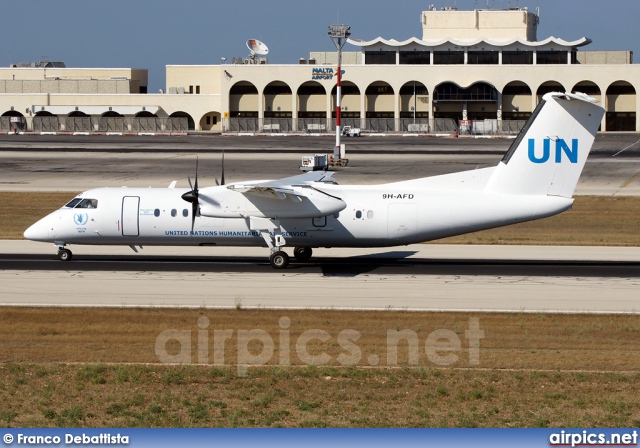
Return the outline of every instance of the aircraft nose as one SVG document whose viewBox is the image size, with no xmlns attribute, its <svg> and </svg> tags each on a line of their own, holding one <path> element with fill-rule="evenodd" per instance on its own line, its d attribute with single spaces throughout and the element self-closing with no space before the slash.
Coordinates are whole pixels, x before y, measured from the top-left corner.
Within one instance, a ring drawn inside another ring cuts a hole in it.
<svg viewBox="0 0 640 448">
<path fill-rule="evenodd" d="M 27 229 L 25 230 L 24 234 L 24 238 L 34 241 L 46 241 L 49 236 L 49 230 L 47 226 L 42 221 L 38 221 Z"/>
</svg>

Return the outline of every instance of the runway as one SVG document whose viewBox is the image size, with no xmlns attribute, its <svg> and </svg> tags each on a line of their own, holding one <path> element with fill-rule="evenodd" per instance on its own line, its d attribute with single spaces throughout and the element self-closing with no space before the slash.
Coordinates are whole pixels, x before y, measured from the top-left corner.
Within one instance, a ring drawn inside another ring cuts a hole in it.
<svg viewBox="0 0 640 448">
<path fill-rule="evenodd" d="M 106 187 L 167 187 L 175 179 L 182 188 L 188 186 L 187 176 L 195 176 L 196 156 L 199 162 L 199 185 L 215 185 L 215 178 L 221 177 L 221 153 L 174 152 L 166 150 L 156 153 L 103 152 L 48 152 L 0 151 L 0 191 L 54 191 L 75 193 L 92 188 Z M 495 166 L 502 157 L 502 153 L 494 154 L 485 152 L 462 154 L 455 152 L 447 154 L 421 153 L 349 154 L 349 167 L 338 169 L 334 177 L 341 184 L 379 184 Z M 616 158 L 609 155 L 590 155 L 576 189 L 576 195 L 640 196 L 640 158 L 624 153 Z M 227 183 L 260 179 L 278 179 L 298 174 L 302 155 L 314 154 L 311 150 L 304 153 L 225 153 L 225 176 Z"/>
<path fill-rule="evenodd" d="M 315 309 L 337 309 L 449 311 L 468 311 L 626 313 L 640 312 L 637 292 L 640 285 L 640 248 L 416 245 L 387 249 L 319 249 L 310 263 L 293 263 L 286 271 L 275 271 L 268 265 L 265 248 L 145 248 L 142 256 L 122 247 L 74 247 L 74 260 L 64 263 L 56 260 L 51 245 L 19 241 L 3 241 L 0 256 L 0 280 L 3 286 L 0 301 L 1 305 L 70 306 L 98 306 Z"/>
</svg>

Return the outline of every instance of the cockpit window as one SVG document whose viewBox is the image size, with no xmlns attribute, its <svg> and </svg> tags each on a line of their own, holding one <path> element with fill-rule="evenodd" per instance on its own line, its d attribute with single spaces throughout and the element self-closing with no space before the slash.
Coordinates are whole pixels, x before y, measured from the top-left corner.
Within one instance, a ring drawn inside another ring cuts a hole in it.
<svg viewBox="0 0 640 448">
<path fill-rule="evenodd" d="M 63 207 L 67 208 L 73 208 L 83 199 L 81 198 L 74 198 L 68 203 Z"/>
<path fill-rule="evenodd" d="M 82 199 L 78 205 L 74 208 L 97 208 L 98 204 L 98 200 L 96 199 Z"/>
</svg>

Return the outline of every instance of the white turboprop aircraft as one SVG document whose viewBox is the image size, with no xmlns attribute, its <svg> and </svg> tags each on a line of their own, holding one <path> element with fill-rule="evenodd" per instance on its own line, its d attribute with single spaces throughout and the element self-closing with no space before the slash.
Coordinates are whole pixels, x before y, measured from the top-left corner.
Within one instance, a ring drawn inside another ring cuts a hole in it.
<svg viewBox="0 0 640 448">
<path fill-rule="evenodd" d="M 128 245 L 137 253 L 136 246 L 152 245 L 177 246 L 265 246 L 271 250 L 270 263 L 275 268 L 285 268 L 290 260 L 283 246 L 294 246 L 294 255 L 299 261 L 309 260 L 315 247 L 375 247 L 407 245 L 551 216 L 572 208 L 572 196 L 604 113 L 591 97 L 578 93 L 550 93 L 545 96 L 503 158 L 495 167 L 378 185 L 337 185 L 330 172 L 312 172 L 279 180 L 237 182 L 198 189 L 197 170 L 195 185 L 189 189 L 169 188 L 100 188 L 83 192 L 63 207 L 35 223 L 23 233 L 26 239 L 54 243 L 61 261 L 71 260 L 72 252 L 64 247 L 70 244 L 97 245 Z"/>
</svg>

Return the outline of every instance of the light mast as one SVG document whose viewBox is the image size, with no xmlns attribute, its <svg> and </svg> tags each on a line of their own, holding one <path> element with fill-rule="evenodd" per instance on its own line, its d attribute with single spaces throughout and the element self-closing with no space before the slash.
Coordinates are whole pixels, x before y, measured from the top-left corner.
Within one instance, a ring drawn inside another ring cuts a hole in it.
<svg viewBox="0 0 640 448">
<path fill-rule="evenodd" d="M 341 137 L 341 79 L 342 75 L 341 71 L 342 53 L 342 49 L 347 40 L 350 35 L 350 26 L 342 24 L 338 25 L 329 25 L 329 35 L 337 48 L 338 54 L 337 80 L 336 99 L 336 144 L 334 150 L 334 159 L 340 159 Z"/>
</svg>

